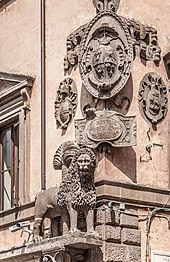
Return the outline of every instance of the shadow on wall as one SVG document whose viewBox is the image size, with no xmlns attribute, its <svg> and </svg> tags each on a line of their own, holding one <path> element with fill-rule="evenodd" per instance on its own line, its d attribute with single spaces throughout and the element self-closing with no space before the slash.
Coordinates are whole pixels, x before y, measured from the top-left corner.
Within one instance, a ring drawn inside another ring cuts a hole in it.
<svg viewBox="0 0 170 262">
<path fill-rule="evenodd" d="M 99 98 L 93 98 L 89 92 L 87 91 L 86 87 L 82 84 L 80 100 L 81 110 L 81 111 L 84 116 L 84 109 L 86 105 L 88 105 L 92 108 L 94 108 L 97 110 L 102 110 L 106 109 L 111 111 L 115 111 L 124 115 L 126 115 L 128 112 L 129 111 L 133 96 L 133 80 L 131 74 L 127 83 L 123 89 L 118 92 L 118 94 L 111 98 L 107 100 L 97 99 Z"/>
<path fill-rule="evenodd" d="M 1 0 L 0 3 L 0 11 L 1 11 L 11 4 L 17 0 Z"/>
<path fill-rule="evenodd" d="M 133 80 L 131 74 L 130 76 L 127 83 L 124 87 L 119 93 L 109 100 L 108 100 L 107 104 L 107 108 L 110 110 L 117 111 L 117 112 L 122 114 L 125 115 L 127 114 L 130 108 L 133 96 Z"/>
<path fill-rule="evenodd" d="M 101 161 L 103 157 L 107 158 L 107 160 L 111 162 L 113 166 L 117 168 L 118 169 L 134 183 L 137 183 L 136 170 L 136 154 L 133 148 L 131 147 L 124 147 L 120 148 L 112 148 L 111 153 L 106 153 L 99 156 L 101 156 L 98 160 L 99 163 Z"/>
</svg>

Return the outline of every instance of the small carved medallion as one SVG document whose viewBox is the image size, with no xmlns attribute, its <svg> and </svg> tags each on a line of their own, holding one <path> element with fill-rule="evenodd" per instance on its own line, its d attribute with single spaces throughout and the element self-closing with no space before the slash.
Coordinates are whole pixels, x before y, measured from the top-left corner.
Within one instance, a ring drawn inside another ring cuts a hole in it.
<svg viewBox="0 0 170 262">
<path fill-rule="evenodd" d="M 57 95 L 55 103 L 55 115 L 57 127 L 64 129 L 66 129 L 70 123 L 75 114 L 75 113 L 77 106 L 77 89 L 74 80 L 70 78 L 67 78 L 61 82 L 59 86 L 59 88 L 57 92 Z"/>
<path fill-rule="evenodd" d="M 85 86 L 92 96 L 102 99 L 109 99 L 120 91 L 124 86 L 129 78 L 130 72 L 131 63 L 133 58 L 132 51 L 133 50 L 130 36 L 127 29 L 121 19 L 114 13 L 110 11 L 105 11 L 98 14 L 91 22 L 88 26 L 82 42 L 82 48 L 80 57 L 79 62 L 80 70 L 83 82 Z"/>
<path fill-rule="evenodd" d="M 156 73 L 149 73 L 144 76 L 144 77 L 141 82 L 140 86 L 139 95 L 139 106 L 142 116 L 150 123 L 155 125 L 161 122 L 165 117 L 167 113 L 167 104 L 168 100 L 167 95 L 167 89 L 161 77 Z"/>
<path fill-rule="evenodd" d="M 95 111 L 96 117 L 88 122 L 86 119 L 75 120 L 76 138 L 77 143 L 81 145 L 86 145 L 90 147 L 94 148 L 98 147 L 101 143 L 109 143 L 112 147 L 132 146 L 136 145 L 136 121 L 135 117 L 126 117 L 113 111 L 109 111 L 104 110 L 104 111 Z"/>
</svg>

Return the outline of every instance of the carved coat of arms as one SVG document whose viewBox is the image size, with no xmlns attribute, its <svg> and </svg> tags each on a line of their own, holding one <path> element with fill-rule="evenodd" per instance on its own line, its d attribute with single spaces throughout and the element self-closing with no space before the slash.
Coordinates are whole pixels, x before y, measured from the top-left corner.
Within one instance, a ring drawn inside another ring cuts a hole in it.
<svg viewBox="0 0 170 262">
<path fill-rule="evenodd" d="M 150 123 L 155 125 L 163 121 L 167 113 L 168 107 L 167 103 L 168 103 L 167 93 L 167 89 L 161 77 L 156 73 L 151 72 L 145 75 L 141 82 L 139 93 L 139 105 L 142 116 Z"/>
<path fill-rule="evenodd" d="M 79 64 L 83 83 L 92 96 L 101 99 L 108 99 L 115 95 L 123 88 L 127 81 L 130 75 L 131 63 L 133 59 L 133 49 L 129 33 L 127 29 L 119 16 L 111 11 L 103 11 L 98 14 L 91 22 L 88 26 L 86 32 L 82 41 L 82 47 Z"/>
<path fill-rule="evenodd" d="M 61 82 L 59 86 L 59 88 L 57 92 L 57 95 L 55 103 L 55 113 L 57 128 L 59 127 L 63 129 L 66 129 L 70 123 L 75 114 L 75 112 L 77 105 L 77 96 L 76 87 L 74 82 L 71 78 L 67 78 Z"/>
</svg>

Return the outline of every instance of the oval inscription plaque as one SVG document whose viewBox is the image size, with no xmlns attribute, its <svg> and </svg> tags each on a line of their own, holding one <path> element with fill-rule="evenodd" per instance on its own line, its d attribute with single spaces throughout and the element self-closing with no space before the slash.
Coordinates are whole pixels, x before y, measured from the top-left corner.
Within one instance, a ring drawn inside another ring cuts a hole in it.
<svg viewBox="0 0 170 262">
<path fill-rule="evenodd" d="M 114 119 L 113 119 L 102 118 L 91 121 L 87 126 L 86 129 L 86 133 L 89 139 L 93 140 L 94 141 L 108 141 L 115 140 L 120 137 L 123 131 L 122 127 L 120 123 Z"/>
</svg>

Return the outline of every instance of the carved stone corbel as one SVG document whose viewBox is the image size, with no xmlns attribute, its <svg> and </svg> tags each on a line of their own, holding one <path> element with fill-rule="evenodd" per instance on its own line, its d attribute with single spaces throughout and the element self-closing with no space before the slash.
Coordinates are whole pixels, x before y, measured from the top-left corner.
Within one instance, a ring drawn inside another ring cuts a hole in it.
<svg viewBox="0 0 170 262">
<path fill-rule="evenodd" d="M 26 114 L 27 116 L 28 111 L 30 111 L 30 93 L 28 89 L 29 88 L 23 88 L 25 89 L 21 89 L 21 93 L 24 103 L 23 108 L 22 108 L 24 111 L 24 119 L 26 119 Z"/>
</svg>

